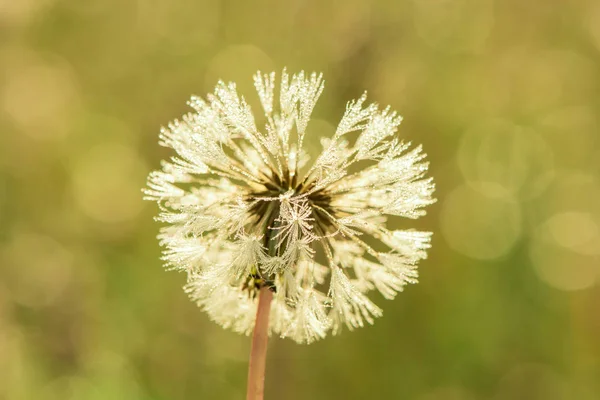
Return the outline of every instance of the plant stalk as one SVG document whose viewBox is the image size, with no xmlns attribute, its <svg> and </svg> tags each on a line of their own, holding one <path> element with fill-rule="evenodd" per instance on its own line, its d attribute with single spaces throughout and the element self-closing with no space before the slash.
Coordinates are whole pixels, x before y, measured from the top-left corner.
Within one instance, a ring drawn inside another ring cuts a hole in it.
<svg viewBox="0 0 600 400">
<path fill-rule="evenodd" d="M 261 287 L 259 294 L 258 303 L 254 330 L 253 332 L 249 364 L 246 400 L 263 400 L 264 394 L 264 387 L 268 334 L 270 306 L 273 296 L 273 292 L 267 287 Z"/>
</svg>

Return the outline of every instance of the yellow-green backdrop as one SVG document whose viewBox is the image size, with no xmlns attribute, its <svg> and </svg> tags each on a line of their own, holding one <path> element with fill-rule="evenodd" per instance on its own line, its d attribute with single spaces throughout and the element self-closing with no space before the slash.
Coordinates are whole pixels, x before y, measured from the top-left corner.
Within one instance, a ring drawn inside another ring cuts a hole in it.
<svg viewBox="0 0 600 400">
<path fill-rule="evenodd" d="M 244 395 L 249 339 L 216 327 L 183 293 L 184 275 L 162 270 L 156 237 L 155 206 L 140 199 L 146 176 L 169 153 L 157 145 L 158 127 L 188 111 L 185 102 L 190 94 L 206 94 L 219 78 L 237 81 L 242 92 L 253 99 L 251 75 L 257 70 L 323 71 L 327 85 L 307 134 L 313 139 L 330 130 L 342 113 L 346 101 L 368 90 L 370 97 L 399 111 L 405 118 L 399 133 L 404 139 L 424 144 L 438 188 L 438 201 L 414 227 L 435 232 L 430 257 L 420 265 L 421 280 L 392 301 L 375 298 L 385 314 L 375 325 L 307 346 L 275 338 L 269 345 L 266 399 L 401 399 L 434 400 L 490 399 L 589 400 L 600 398 L 600 3 L 595 0 L 478 0 L 318 1 L 0 0 L 0 398 L 10 400 L 107 400 L 241 399 Z"/>
</svg>

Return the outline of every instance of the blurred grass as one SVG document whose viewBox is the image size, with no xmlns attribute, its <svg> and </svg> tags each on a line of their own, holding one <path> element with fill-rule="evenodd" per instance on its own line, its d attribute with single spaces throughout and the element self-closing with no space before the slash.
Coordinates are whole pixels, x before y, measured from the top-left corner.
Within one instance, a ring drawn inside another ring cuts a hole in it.
<svg viewBox="0 0 600 400">
<path fill-rule="evenodd" d="M 267 399 L 395 398 L 424 400 L 493 399 L 596 399 L 600 397 L 600 289 L 600 151 L 598 126 L 600 62 L 600 7 L 595 0 L 567 1 L 422 0 L 378 2 L 340 1 L 218 1 L 186 2 L 146 1 L 0 0 L 0 323 L 0 399 L 243 399 L 249 339 L 215 327 L 184 295 L 182 275 L 164 272 L 160 265 L 153 205 L 140 202 L 146 175 L 167 153 L 156 145 L 158 127 L 185 112 L 188 95 L 207 93 L 218 79 L 235 80 L 249 97 L 252 91 L 251 75 L 257 70 L 323 70 L 327 88 L 316 109 L 312 133 L 314 138 L 337 122 L 346 101 L 368 89 L 371 98 L 391 106 L 403 115 L 402 137 L 425 146 L 441 200 L 414 226 L 436 232 L 430 258 L 421 265 L 421 281 L 390 303 L 376 298 L 386 314 L 373 326 L 307 346 L 272 339 L 267 374 Z"/>
</svg>

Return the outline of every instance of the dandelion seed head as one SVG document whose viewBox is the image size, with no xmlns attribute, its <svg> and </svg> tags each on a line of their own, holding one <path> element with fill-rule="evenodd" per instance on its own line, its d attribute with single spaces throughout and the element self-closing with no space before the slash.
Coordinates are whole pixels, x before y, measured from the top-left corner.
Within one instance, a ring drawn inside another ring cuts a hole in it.
<svg viewBox="0 0 600 400">
<path fill-rule="evenodd" d="M 149 175 L 144 198 L 158 202 L 160 211 L 157 220 L 165 224 L 158 235 L 166 268 L 187 273 L 186 292 L 216 323 L 240 333 L 249 334 L 253 328 L 259 290 L 266 286 L 275 292 L 270 313 L 269 332 L 302 343 L 309 343 L 333 334 L 371 324 L 383 311 L 366 296 L 370 291 L 379 291 L 384 298 L 392 299 L 408 284 L 417 282 L 417 263 L 426 257 L 432 234 L 413 230 L 387 230 L 387 214 L 416 219 L 425 213 L 424 208 L 433 203 L 434 183 L 426 175 L 428 166 L 421 148 L 400 141 L 396 134 L 402 118 L 388 107 L 382 109 L 376 104 L 366 104 L 367 94 L 349 102 L 333 136 L 321 139 L 323 150 L 311 165 L 302 145 L 310 131 L 311 114 L 324 88 L 323 74 L 301 72 L 290 76 L 284 68 L 277 91 L 276 73 L 257 73 L 253 78 L 266 125 L 258 127 L 250 105 L 237 91 L 235 83 L 218 82 L 214 91 L 203 98 L 194 95 L 188 103 L 194 111 L 160 129 L 159 143 L 174 150 L 176 154 Z M 353 166 L 358 162 L 370 164 L 356 172 Z M 367 243 L 380 242 L 376 250 Z"/>
</svg>

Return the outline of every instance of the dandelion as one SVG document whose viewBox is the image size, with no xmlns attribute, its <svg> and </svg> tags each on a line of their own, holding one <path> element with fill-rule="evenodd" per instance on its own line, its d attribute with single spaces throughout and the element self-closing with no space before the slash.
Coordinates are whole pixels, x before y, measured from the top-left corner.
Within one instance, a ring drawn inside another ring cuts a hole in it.
<svg viewBox="0 0 600 400">
<path fill-rule="evenodd" d="M 218 82 L 214 92 L 203 98 L 193 96 L 188 104 L 195 110 L 160 131 L 160 144 L 175 150 L 176 156 L 162 163 L 162 169 L 149 175 L 145 198 L 157 201 L 160 208 L 158 220 L 165 223 L 159 236 L 166 267 L 187 273 L 186 293 L 217 323 L 236 332 L 254 335 L 250 369 L 263 369 L 267 335 L 272 333 L 304 344 L 323 338 L 330 332 L 334 334 L 371 324 L 383 311 L 366 296 L 369 291 L 378 291 L 387 299 L 392 299 L 409 283 L 417 283 L 417 262 L 425 258 L 431 234 L 412 230 L 391 230 L 386 227 L 387 215 L 415 219 L 425 214 L 424 207 L 434 202 L 432 179 L 425 177 L 428 166 L 420 146 L 414 148 L 395 137 L 402 118 L 388 107 L 382 109 L 376 104 L 366 104 L 366 94 L 348 104 L 333 136 L 321 139 L 323 150 L 310 166 L 304 144 L 311 114 L 324 88 L 323 75 L 301 73 L 290 76 L 284 69 L 277 95 L 275 73 L 254 75 L 254 82 L 264 113 L 264 128 L 259 128 L 247 100 L 238 94 L 234 83 Z"/>
</svg>

